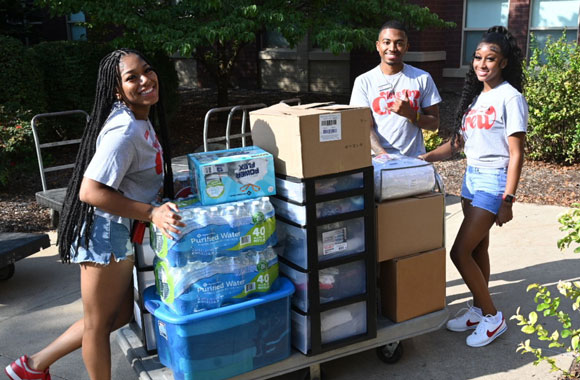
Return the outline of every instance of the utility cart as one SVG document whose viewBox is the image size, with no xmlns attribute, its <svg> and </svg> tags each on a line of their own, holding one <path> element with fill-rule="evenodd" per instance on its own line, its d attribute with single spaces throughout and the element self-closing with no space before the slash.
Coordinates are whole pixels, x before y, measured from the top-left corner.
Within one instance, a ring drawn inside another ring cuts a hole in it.
<svg viewBox="0 0 580 380">
<path fill-rule="evenodd" d="M 0 281 L 10 279 L 13 275 L 15 271 L 15 262 L 31 255 L 43 249 L 50 247 L 50 240 L 48 235 L 43 233 L 2 232 L 0 235 Z"/>
<path fill-rule="evenodd" d="M 422 335 L 440 329 L 445 323 L 449 316 L 449 310 L 445 307 L 437 311 L 432 312 L 400 322 L 394 322 L 390 319 L 379 315 L 376 320 L 376 336 L 363 340 L 355 340 L 347 345 L 338 345 L 314 354 L 306 355 L 293 348 L 289 357 L 285 359 L 263 367 L 233 377 L 233 379 L 266 379 L 303 370 L 307 371 L 305 378 L 313 379 L 322 379 L 321 364 L 357 353 L 374 349 L 380 360 L 388 364 L 396 363 L 403 355 L 403 340 Z M 241 139 L 241 146 L 246 146 L 246 139 L 251 133 L 246 132 L 248 120 L 246 113 L 250 110 L 265 106 L 263 104 L 246 106 L 226 107 L 210 110 L 206 115 L 204 126 L 204 151 L 217 149 L 230 148 L 231 139 Z M 116 332 L 116 339 L 120 347 L 140 378 L 144 380 L 174 380 L 172 371 L 161 363 L 156 353 L 144 345 L 143 340 L 131 326 L 125 326 Z M 219 112 L 229 112 L 225 137 L 208 138 L 209 116 Z M 243 112 L 241 130 L 239 134 L 231 135 L 232 114 L 239 111 Z M 187 170 L 187 162 L 186 157 L 179 157 L 172 161 L 174 172 Z M 443 183 L 436 173 L 437 191 L 444 193 Z M 299 102 L 298 98 L 286 102 Z M 443 230 L 443 247 L 445 235 Z"/>
</svg>

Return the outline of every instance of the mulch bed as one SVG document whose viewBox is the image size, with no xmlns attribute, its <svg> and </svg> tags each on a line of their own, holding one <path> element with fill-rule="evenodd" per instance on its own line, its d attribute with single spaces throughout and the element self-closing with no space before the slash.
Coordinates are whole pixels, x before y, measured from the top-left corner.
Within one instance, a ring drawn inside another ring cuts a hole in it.
<svg viewBox="0 0 580 380">
<path fill-rule="evenodd" d="M 570 207 L 574 202 L 580 202 L 580 164 L 569 166 L 562 166 L 543 162 L 525 161 L 516 201 L 520 202 Z M 29 232 L 50 230 L 50 210 L 37 206 L 33 193 L 42 189 L 37 171 L 27 175 L 22 173 L 18 178 L 13 178 L 13 184 L 7 189 L 0 192 L 0 232 Z M 217 97 L 216 91 L 205 89 L 182 91 L 180 105 L 171 123 L 170 128 L 173 143 L 171 148 L 173 156 L 177 156 L 192 152 L 203 144 L 203 129 L 205 113 L 216 105 Z M 333 101 L 342 104 L 348 104 L 349 94 L 338 95 L 303 93 L 289 93 L 273 91 L 251 90 L 232 90 L 230 94 L 230 104 L 248 104 L 263 103 L 269 106 L 284 99 L 299 98 L 304 103 Z M 437 171 L 441 174 L 448 194 L 459 195 L 465 163 L 464 158 L 456 158 L 435 164 Z M 441 129 L 449 128 L 458 99 L 457 93 L 442 92 L 443 101 L 440 106 L 441 120 Z M 224 135 L 227 114 L 211 119 L 208 137 Z M 67 174 L 52 179 L 53 186 L 60 187 L 66 185 Z M 239 133 L 240 118 L 236 117 L 232 124 L 235 129 L 231 133 Z"/>
</svg>

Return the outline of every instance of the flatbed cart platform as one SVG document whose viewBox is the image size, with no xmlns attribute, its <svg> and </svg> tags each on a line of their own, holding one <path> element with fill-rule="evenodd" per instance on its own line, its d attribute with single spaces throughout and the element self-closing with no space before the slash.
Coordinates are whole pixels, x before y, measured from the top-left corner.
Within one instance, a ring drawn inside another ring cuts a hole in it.
<svg viewBox="0 0 580 380">
<path fill-rule="evenodd" d="M 443 309 L 402 322 L 395 323 L 384 317 L 379 317 L 377 322 L 377 338 L 356 343 L 312 356 L 306 356 L 294 349 L 289 358 L 272 364 L 231 378 L 236 380 L 257 379 L 266 379 L 308 368 L 310 369 L 310 380 L 320 379 L 320 364 L 374 348 L 381 349 L 392 343 L 400 344 L 402 340 L 425 334 L 440 329 L 445 323 L 449 316 L 448 308 Z M 160 364 L 157 354 L 147 354 L 141 341 L 130 326 L 125 326 L 116 332 L 116 341 L 138 375 L 140 380 L 174 380 L 173 375 L 170 369 Z"/>
<path fill-rule="evenodd" d="M 15 262 L 39 251 L 42 249 L 50 247 L 50 240 L 48 235 L 43 233 L 0 232 L 0 281 L 7 280 L 13 276 L 15 268 Z"/>
</svg>

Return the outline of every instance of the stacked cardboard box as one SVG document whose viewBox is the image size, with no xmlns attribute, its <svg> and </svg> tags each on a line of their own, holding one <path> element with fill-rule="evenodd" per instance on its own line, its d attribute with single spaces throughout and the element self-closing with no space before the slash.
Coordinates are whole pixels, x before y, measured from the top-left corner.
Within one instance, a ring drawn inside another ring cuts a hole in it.
<svg viewBox="0 0 580 380">
<path fill-rule="evenodd" d="M 276 212 L 279 245 L 280 271 L 294 282 L 296 291 L 292 299 L 292 345 L 305 354 L 315 354 L 376 336 L 376 256 L 374 240 L 374 193 L 369 141 L 370 113 L 368 108 L 314 104 L 292 107 L 281 104 L 250 113 L 253 143 L 274 155 L 277 195 L 272 199 Z"/>
<path fill-rule="evenodd" d="M 445 258 L 444 235 L 444 195 L 436 191 L 404 198 L 387 200 L 376 204 L 377 230 L 377 257 L 379 264 L 379 278 L 381 313 L 395 322 L 400 322 L 445 308 Z"/>
</svg>

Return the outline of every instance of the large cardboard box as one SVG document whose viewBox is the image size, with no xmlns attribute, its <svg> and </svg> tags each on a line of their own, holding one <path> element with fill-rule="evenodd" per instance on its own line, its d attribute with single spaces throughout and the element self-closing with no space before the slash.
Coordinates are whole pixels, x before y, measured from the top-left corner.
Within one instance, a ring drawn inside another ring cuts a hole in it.
<svg viewBox="0 0 580 380">
<path fill-rule="evenodd" d="M 276 173 L 299 178 L 309 178 L 371 166 L 370 130 L 371 114 L 367 107 L 351 107 L 344 105 L 331 105 L 311 104 L 290 107 L 284 103 L 250 112 L 252 143 L 273 154 Z"/>
<path fill-rule="evenodd" d="M 403 256 L 438 248 L 444 246 L 444 197 L 442 193 L 431 192 L 406 198 L 392 200 L 376 204 L 377 252 L 377 260 L 380 262 Z"/>
<path fill-rule="evenodd" d="M 381 308 L 382 315 L 396 322 L 400 322 L 439 310 L 444 309 L 446 300 L 445 247 L 434 250 L 398 258 L 380 263 L 379 282 L 380 286 Z"/>
</svg>

